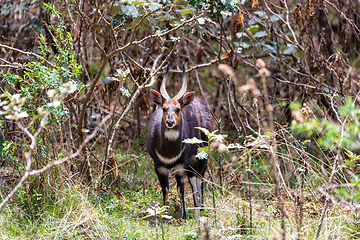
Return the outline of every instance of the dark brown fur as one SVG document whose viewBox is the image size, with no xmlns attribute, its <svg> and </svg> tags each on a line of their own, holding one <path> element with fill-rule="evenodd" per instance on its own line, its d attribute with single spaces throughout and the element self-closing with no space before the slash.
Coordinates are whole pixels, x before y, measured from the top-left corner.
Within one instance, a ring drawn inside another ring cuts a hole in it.
<svg viewBox="0 0 360 240">
<path fill-rule="evenodd" d="M 207 141 L 207 137 L 199 130 L 194 127 L 202 127 L 212 131 L 214 130 L 214 121 L 207 103 L 202 99 L 194 97 L 194 92 L 186 93 L 182 96 L 167 99 L 163 102 L 161 96 L 157 91 L 151 90 L 150 96 L 154 103 L 161 107 L 153 113 L 148 123 L 147 149 L 154 162 L 155 170 L 162 188 L 164 204 L 168 206 L 168 192 L 169 186 L 168 179 L 168 175 L 171 169 L 175 169 L 174 173 L 181 202 L 182 218 L 186 220 L 186 215 L 184 199 L 184 182 L 186 174 L 190 180 L 193 192 L 195 206 L 203 206 L 203 185 L 201 181 L 196 178 L 203 179 L 207 166 L 207 160 L 200 160 L 194 157 L 200 145 L 185 144 L 182 140 L 195 137 Z M 197 194 L 199 194 L 200 204 L 198 204 L 198 199 Z"/>
</svg>

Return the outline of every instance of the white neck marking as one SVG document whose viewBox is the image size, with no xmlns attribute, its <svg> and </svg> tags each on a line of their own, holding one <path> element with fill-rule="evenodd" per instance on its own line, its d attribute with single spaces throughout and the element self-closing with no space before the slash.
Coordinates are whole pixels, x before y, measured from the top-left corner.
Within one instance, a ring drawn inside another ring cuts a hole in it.
<svg viewBox="0 0 360 240">
<path fill-rule="evenodd" d="M 156 154 L 160 161 L 166 164 L 171 164 L 177 161 L 181 156 L 185 149 L 185 147 L 183 147 L 181 151 L 177 156 L 170 158 L 164 157 L 159 154 L 157 150 L 155 150 Z"/>
<path fill-rule="evenodd" d="M 170 141 L 174 141 L 178 139 L 180 135 L 180 134 L 179 130 L 169 129 L 168 129 L 164 131 L 164 135 L 166 139 L 167 138 Z"/>
</svg>

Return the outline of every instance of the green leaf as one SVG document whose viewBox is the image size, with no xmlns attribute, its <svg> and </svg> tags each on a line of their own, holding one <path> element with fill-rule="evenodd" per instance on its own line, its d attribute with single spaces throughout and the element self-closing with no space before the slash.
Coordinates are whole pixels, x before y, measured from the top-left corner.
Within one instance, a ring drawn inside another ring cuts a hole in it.
<svg viewBox="0 0 360 240">
<path fill-rule="evenodd" d="M 210 151 L 200 151 L 202 152 L 198 152 L 195 157 L 196 157 L 201 160 L 206 159 L 207 159 L 209 152 Z"/>
<path fill-rule="evenodd" d="M 162 5 L 158 3 L 154 3 L 150 5 L 149 4 L 149 8 L 152 12 L 153 11 L 162 7 Z"/>
<path fill-rule="evenodd" d="M 190 144 L 197 144 L 205 142 L 205 141 L 202 140 L 195 137 L 194 137 L 190 139 L 184 139 L 182 142 Z"/>
<path fill-rule="evenodd" d="M 272 15 L 270 18 L 270 21 L 273 22 L 273 23 L 278 21 L 279 20 L 281 19 L 276 15 Z"/>
<path fill-rule="evenodd" d="M 252 19 L 249 20 L 248 23 L 250 26 L 259 23 L 257 22 L 261 22 L 261 20 L 257 17 L 254 15 L 253 14 Z"/>
<path fill-rule="evenodd" d="M 283 50 L 283 54 L 287 55 L 291 55 L 293 53 L 297 51 L 297 50 L 294 45 L 290 44 L 288 44 L 286 48 Z"/>
<path fill-rule="evenodd" d="M 200 0 L 189 0 L 189 4 L 196 8 L 196 9 L 200 10 L 202 7 L 204 3 L 204 1 Z"/>
<path fill-rule="evenodd" d="M 260 17 L 265 17 L 266 13 L 263 11 L 255 11 L 254 14 L 258 15 Z"/>
<path fill-rule="evenodd" d="M 190 8 L 186 9 L 178 10 L 178 12 L 180 12 L 183 16 L 187 14 L 192 14 L 193 15 L 194 14 L 194 10 Z"/>
<path fill-rule="evenodd" d="M 130 2 L 133 4 L 138 5 L 144 5 L 145 2 L 143 1 L 137 0 L 135 0 Z"/>
<path fill-rule="evenodd" d="M 158 18 L 160 20 L 170 20 L 176 18 L 169 13 L 170 12 L 165 12 L 165 15 Z"/>
<path fill-rule="evenodd" d="M 265 132 L 264 135 L 270 138 L 272 135 L 272 133 L 270 132 Z"/>
<path fill-rule="evenodd" d="M 181 234 L 186 238 L 184 239 L 198 239 L 199 237 L 197 233 L 193 231 L 188 231 L 190 232 L 185 232 Z"/>
<path fill-rule="evenodd" d="M 360 155 L 355 154 L 351 151 L 345 148 L 345 153 L 347 156 L 348 157 L 353 161 L 356 161 L 360 159 Z"/>
<path fill-rule="evenodd" d="M 246 42 L 241 42 L 238 46 L 239 48 L 237 52 L 240 53 L 241 53 L 243 49 L 248 49 L 250 46 L 250 44 Z"/>
<path fill-rule="evenodd" d="M 201 152 L 208 151 L 208 147 L 200 147 L 199 149 L 198 147 L 198 152 Z"/>
<path fill-rule="evenodd" d="M 121 87 L 119 90 L 119 91 L 121 95 L 126 97 L 130 97 L 131 95 L 129 91 L 129 90 L 124 87 Z"/>
<path fill-rule="evenodd" d="M 10 12 L 12 8 L 12 4 L 10 3 L 5 4 L 1 9 L 0 12 L 0 18 L 1 18 L 8 15 Z"/>
<path fill-rule="evenodd" d="M 114 16 L 111 23 L 113 28 L 115 28 L 121 25 L 126 19 L 125 20 L 125 15 L 123 14 L 118 14 L 114 15 Z"/>
<path fill-rule="evenodd" d="M 354 167 L 355 166 L 355 162 L 351 160 L 344 160 L 346 166 L 350 167 Z"/>
<path fill-rule="evenodd" d="M 253 35 L 255 39 L 256 38 L 260 38 L 266 36 L 267 36 L 267 32 L 265 31 L 261 31 L 257 32 Z"/>
<path fill-rule="evenodd" d="M 248 37 L 247 33 L 243 32 L 240 32 L 236 33 L 236 36 L 239 38 L 244 37 Z"/>
<path fill-rule="evenodd" d="M 195 127 L 195 129 L 199 129 L 200 130 L 207 136 L 209 136 L 209 132 L 210 133 L 206 128 L 199 127 Z"/>
<path fill-rule="evenodd" d="M 300 102 L 293 102 L 290 104 L 290 108 L 293 112 L 293 110 L 298 110 L 302 108 L 302 106 Z"/>
<path fill-rule="evenodd" d="M 139 15 L 138 11 L 135 5 L 133 4 L 129 4 L 131 5 L 123 5 L 121 6 L 121 10 L 123 11 L 125 15 L 130 16 L 134 18 L 137 18 Z"/>
<path fill-rule="evenodd" d="M 234 2 L 228 0 L 224 0 L 221 2 L 225 5 L 226 9 L 227 9 L 232 13 L 236 12 L 235 11 L 235 9 L 232 3 Z"/>
<path fill-rule="evenodd" d="M 100 84 L 106 84 L 113 81 L 118 81 L 118 79 L 114 77 L 107 77 L 103 80 L 102 80 Z"/>
<path fill-rule="evenodd" d="M 39 19 L 35 18 L 31 18 L 33 19 L 29 19 L 29 24 L 31 25 L 35 25 L 39 24 Z"/>
<path fill-rule="evenodd" d="M 254 25 L 252 26 L 251 26 L 248 28 L 247 29 L 250 33 L 254 34 L 258 31 L 259 27 L 258 25 Z"/>
<path fill-rule="evenodd" d="M 271 53 L 275 54 L 277 52 L 275 48 L 272 46 L 268 44 L 263 44 L 263 45 L 269 53 Z"/>
</svg>

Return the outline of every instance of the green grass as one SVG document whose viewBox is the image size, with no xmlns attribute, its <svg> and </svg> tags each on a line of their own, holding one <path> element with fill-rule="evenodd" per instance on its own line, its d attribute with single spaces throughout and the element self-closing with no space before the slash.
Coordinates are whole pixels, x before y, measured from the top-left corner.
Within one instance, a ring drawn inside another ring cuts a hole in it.
<svg viewBox="0 0 360 240">
<path fill-rule="evenodd" d="M 104 186 L 104 191 L 100 192 L 94 191 L 93 186 L 87 187 L 64 177 L 64 181 L 35 195 L 31 199 L 24 193 L 25 188 L 18 192 L 14 198 L 2 211 L 0 215 L 0 239 L 155 239 L 158 233 L 158 239 L 162 239 L 162 231 L 160 226 L 154 218 L 144 218 L 150 205 L 160 204 L 162 200 L 161 190 L 153 168 L 152 161 L 146 154 L 135 155 L 124 151 L 120 151 L 115 155 L 119 168 L 119 180 L 114 182 L 110 187 Z M 201 213 L 201 218 L 197 218 L 197 213 L 194 209 L 189 185 L 186 183 L 186 203 L 189 220 L 185 222 L 177 220 L 180 216 L 180 207 L 174 178 L 170 178 L 170 201 L 169 214 L 174 219 L 163 221 L 164 239 L 201 239 L 201 235 L 205 235 L 204 224 L 208 227 L 211 239 L 262 239 L 281 238 L 281 217 L 271 185 L 260 181 L 267 175 L 267 169 L 260 164 L 266 160 L 258 158 L 254 163 L 257 167 L 257 174 L 252 176 L 252 182 L 262 184 L 252 184 L 250 190 L 247 184 L 243 183 L 237 185 L 228 179 L 229 175 L 225 175 L 224 189 L 219 189 L 219 182 L 211 182 L 210 178 L 219 181 L 216 175 L 211 178 L 208 171 L 205 195 L 205 204 L 207 208 Z M 353 212 L 331 205 L 325 218 L 321 232 L 320 239 L 348 239 L 355 236 L 359 227 Z M 302 239 L 310 239 L 314 238 L 322 209 L 323 203 L 311 197 L 315 188 L 307 187 L 304 191 L 304 195 L 310 197 L 303 202 L 304 215 L 301 232 Z M 287 215 L 285 222 L 287 239 L 294 239 L 298 236 L 296 218 L 294 213 L 300 209 L 282 191 L 285 201 L 285 207 Z M 42 179 L 46 179 L 52 173 L 61 174 L 59 170 L 53 169 Z M 252 215 L 250 221 L 250 208 L 249 197 L 251 195 Z M 109 186 L 114 175 L 109 175 L 108 182 Z M 294 196 L 298 196 L 295 189 L 291 189 Z M 239 166 L 238 173 L 242 172 Z M 313 177 L 308 183 L 313 182 Z"/>
<path fill-rule="evenodd" d="M 0 233 L 1 239 L 139 239 L 156 239 L 156 230 L 161 236 L 161 230 L 156 228 L 154 219 L 142 219 L 146 215 L 147 203 L 153 204 L 154 200 L 150 197 L 157 194 L 144 194 L 140 191 L 136 193 L 124 193 L 122 198 L 113 197 L 110 193 L 101 195 L 91 194 L 86 190 L 71 185 L 61 191 L 59 198 L 54 204 L 44 207 L 42 214 L 35 220 L 28 219 L 24 213 L 13 203 L 7 206 L 1 215 Z M 280 236 L 280 218 L 275 216 L 276 210 L 275 203 L 256 200 L 253 203 L 254 212 L 252 233 L 249 227 L 249 203 L 243 199 L 238 198 L 236 193 L 226 196 L 215 195 L 216 207 L 205 210 L 202 222 L 206 222 L 214 239 L 234 237 L 234 239 L 252 238 L 254 235 L 265 239 Z M 201 226 L 194 217 L 194 210 L 188 209 L 190 218 L 187 222 L 165 221 L 164 226 L 164 239 L 189 239 L 193 235 L 198 235 L 198 231 Z M 327 234 L 329 238 L 347 236 L 346 226 L 351 215 L 341 213 L 340 209 L 329 210 L 329 215 L 324 222 L 323 235 Z M 305 239 L 313 238 L 317 226 L 318 216 L 313 216 L 309 213 L 304 218 L 304 228 L 303 235 Z M 288 237 L 296 238 L 295 224 L 291 215 L 292 204 L 288 205 L 288 210 L 290 221 L 287 222 Z M 212 205 L 211 200 L 207 191 L 207 206 Z M 170 208 L 177 204 L 174 198 Z M 172 208 L 168 214 L 176 215 Z M 189 207 L 191 200 L 189 196 L 187 202 Z"/>
<path fill-rule="evenodd" d="M 125 192 L 121 198 L 115 197 L 111 192 L 99 195 L 73 186 L 62 189 L 56 202 L 51 205 L 44 206 L 41 213 L 36 220 L 27 218 L 26 214 L 13 203 L 8 205 L 1 214 L 0 235 L 2 239 L 117 239 L 156 239 L 156 231 L 161 235 L 161 229 L 156 230 L 155 219 L 142 219 L 147 213 L 148 204 L 153 204 L 162 197 L 154 192 L 145 194 L 141 191 L 137 192 Z M 214 238 L 237 236 L 242 239 L 254 236 L 266 238 L 280 236 L 280 218 L 276 216 L 277 208 L 275 202 L 268 202 L 260 200 L 253 200 L 253 229 L 249 230 L 249 202 L 239 198 L 233 193 L 226 196 L 215 193 L 216 208 L 209 207 L 203 214 L 203 221 L 207 223 Z M 166 221 L 164 225 L 164 239 L 185 239 L 192 234 L 198 232 L 200 225 L 194 217 L 194 210 L 191 210 L 191 198 L 187 196 L 187 202 L 190 219 L 186 222 Z M 330 211 L 324 222 L 322 234 L 335 237 L 343 237 L 347 236 L 346 226 L 352 218 L 350 214 L 345 214 L 339 209 L 334 208 Z M 303 227 L 304 225 L 303 237 L 307 239 L 313 238 L 318 223 L 319 215 L 311 211 L 320 211 L 319 206 L 314 209 L 309 205 L 309 212 L 305 213 Z M 289 203 L 287 207 L 290 219 L 287 223 L 288 236 L 296 237 L 294 218 L 290 215 L 294 207 Z M 177 204 L 177 198 L 171 201 L 169 215 L 178 216 L 174 211 Z M 207 191 L 206 206 L 212 206 L 212 200 Z"/>
</svg>

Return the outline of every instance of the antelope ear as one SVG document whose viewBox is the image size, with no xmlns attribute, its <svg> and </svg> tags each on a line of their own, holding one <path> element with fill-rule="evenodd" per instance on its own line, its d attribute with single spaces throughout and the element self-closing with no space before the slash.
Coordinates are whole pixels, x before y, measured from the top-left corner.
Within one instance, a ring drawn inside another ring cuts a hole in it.
<svg viewBox="0 0 360 240">
<path fill-rule="evenodd" d="M 191 103 L 194 99 L 195 95 L 195 92 L 193 91 L 191 92 L 185 93 L 185 94 L 182 98 L 182 106 L 184 107 Z"/>
<path fill-rule="evenodd" d="M 156 105 L 161 106 L 162 104 L 162 97 L 160 93 L 155 90 L 150 90 L 149 97 L 150 95 L 150 98 Z"/>
</svg>

